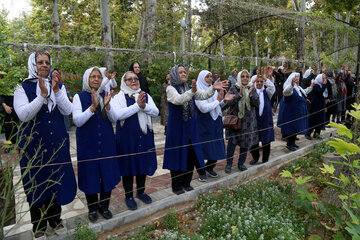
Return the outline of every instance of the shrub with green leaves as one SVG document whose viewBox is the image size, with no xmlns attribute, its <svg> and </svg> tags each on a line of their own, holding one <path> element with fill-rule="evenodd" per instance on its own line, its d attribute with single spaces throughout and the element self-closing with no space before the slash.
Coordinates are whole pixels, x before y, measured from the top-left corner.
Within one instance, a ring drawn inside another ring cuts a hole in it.
<svg viewBox="0 0 360 240">
<path fill-rule="evenodd" d="M 75 230 L 75 234 L 74 239 L 79 240 L 93 240 L 97 239 L 98 235 L 98 234 L 93 231 L 93 230 L 89 228 L 89 223 L 82 219 L 76 219 L 75 222 L 76 227 Z"/>
<path fill-rule="evenodd" d="M 306 233 L 306 224 L 297 211 L 293 210 L 291 197 L 293 192 L 291 185 L 282 185 L 279 181 L 263 180 L 259 180 L 242 185 L 232 190 L 225 190 L 219 195 L 201 198 L 199 202 L 199 208 L 202 213 L 200 225 L 200 230 L 205 239 L 213 238 L 214 239 L 302 239 Z"/>
</svg>

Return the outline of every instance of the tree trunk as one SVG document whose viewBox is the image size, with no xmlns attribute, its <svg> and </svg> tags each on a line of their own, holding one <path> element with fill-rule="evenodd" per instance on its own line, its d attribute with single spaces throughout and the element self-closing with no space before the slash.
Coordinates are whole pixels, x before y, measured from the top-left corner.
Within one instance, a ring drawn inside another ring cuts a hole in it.
<svg viewBox="0 0 360 240">
<path fill-rule="evenodd" d="M 334 63 L 336 64 L 338 61 L 338 39 L 339 39 L 338 35 L 338 31 L 336 30 L 335 29 L 334 45 Z M 336 18 L 341 20 L 341 16 L 340 14 L 336 12 L 335 15 Z"/>
<path fill-rule="evenodd" d="M 311 24 L 312 32 L 313 42 L 314 58 L 316 63 L 319 64 L 319 58 L 317 50 L 317 46 L 316 35 L 315 29 L 313 24 Z"/>
<path fill-rule="evenodd" d="M 146 6 L 145 25 L 143 30 L 144 38 L 143 36 L 144 42 L 143 48 L 150 50 L 152 49 L 154 37 L 155 35 L 155 28 L 156 8 L 156 0 L 147 0 L 146 2 Z M 151 64 L 151 59 L 149 54 L 145 52 L 144 57 L 144 61 L 145 65 Z"/>
<path fill-rule="evenodd" d="M 302 71 L 304 66 L 305 46 L 305 17 L 301 15 L 300 19 L 298 33 L 298 37 L 297 42 L 298 46 L 297 51 L 297 61 L 298 59 L 297 65 L 297 69 L 295 69 L 299 72 Z M 306 0 L 301 0 L 300 4 L 300 8 L 301 12 L 305 12 L 306 10 Z"/>
<path fill-rule="evenodd" d="M 192 27 L 192 21 L 191 23 L 192 15 L 192 11 L 191 0 L 188 0 L 188 6 L 186 16 L 186 23 L 187 27 L 186 31 L 187 37 L 187 45 L 186 49 L 187 52 L 191 52 L 191 45 Z M 190 62 L 187 62 L 187 59 L 186 58 L 185 63 L 186 61 L 189 66 Z"/>
<path fill-rule="evenodd" d="M 223 17 L 222 6 L 224 6 L 224 2 L 225 1 L 221 0 L 219 6 L 218 6 L 220 10 L 219 12 L 220 14 L 219 25 L 220 35 L 224 34 L 223 33 L 223 27 L 222 23 L 223 21 Z M 222 38 L 220 40 L 220 47 L 221 55 L 224 56 L 224 46 Z M 226 63 L 224 59 L 223 60 L 224 68 L 224 72 L 226 69 Z"/>
<path fill-rule="evenodd" d="M 110 14 L 109 1 L 107 0 L 100 0 L 101 23 L 101 29 L 102 37 L 101 35 L 102 45 L 105 47 L 112 47 L 111 32 Z M 105 53 L 104 62 L 105 67 L 109 70 L 112 71 L 114 66 L 113 53 L 110 51 Z"/>
<path fill-rule="evenodd" d="M 144 17 L 142 16 L 140 16 L 140 23 L 138 32 L 137 37 L 136 45 L 136 49 L 142 49 L 143 47 L 143 31 L 144 21 Z"/>
<path fill-rule="evenodd" d="M 345 33 L 344 38 L 343 46 L 344 50 L 343 49 L 343 54 L 345 54 L 348 49 L 347 50 L 348 45 L 349 33 Z M 351 11 L 347 11 L 346 14 L 346 20 L 345 18 L 346 23 L 350 23 L 350 17 Z"/>
<path fill-rule="evenodd" d="M 55 45 L 59 45 L 60 43 L 59 29 L 60 25 L 58 10 L 58 0 L 53 0 L 53 24 L 54 40 L 53 44 Z M 56 53 L 55 60 L 55 64 L 56 66 L 59 62 L 60 58 L 60 52 L 58 51 Z"/>
</svg>

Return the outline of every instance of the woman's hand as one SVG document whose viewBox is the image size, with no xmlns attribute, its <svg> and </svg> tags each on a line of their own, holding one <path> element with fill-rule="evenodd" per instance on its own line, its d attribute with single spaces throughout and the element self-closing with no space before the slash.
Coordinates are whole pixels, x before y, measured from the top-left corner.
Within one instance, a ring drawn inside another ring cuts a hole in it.
<svg viewBox="0 0 360 240">
<path fill-rule="evenodd" d="M 109 80 L 115 78 L 115 77 L 117 73 L 118 72 L 114 72 L 110 74 L 111 73 L 108 73 L 107 69 L 106 71 L 105 69 L 104 74 Z"/>
<path fill-rule="evenodd" d="M 226 80 L 220 81 L 220 78 L 214 82 L 213 86 L 213 90 L 225 90 L 228 86 L 229 85 L 228 80 Z"/>
<path fill-rule="evenodd" d="M 109 104 L 111 100 L 113 92 L 115 91 L 113 90 L 111 90 L 109 95 L 107 91 L 105 91 L 104 105 L 107 111 L 108 110 L 109 112 L 110 108 L 110 104 Z"/>
<path fill-rule="evenodd" d="M 251 86 L 248 91 L 250 97 L 251 96 L 252 96 L 253 91 L 254 87 L 254 85 L 251 85 Z"/>
<path fill-rule="evenodd" d="M 197 90 L 196 81 L 194 78 L 192 81 L 192 90 L 191 88 L 192 93 L 196 93 Z"/>
<path fill-rule="evenodd" d="M 97 100 L 97 94 L 93 88 L 91 93 L 92 103 L 89 108 L 91 112 L 94 112 L 96 108 L 98 103 Z"/>
<path fill-rule="evenodd" d="M 224 98 L 224 102 L 227 103 L 225 102 L 230 101 L 234 99 L 235 98 L 235 94 L 231 94 L 230 92 L 227 92 Z"/>
<path fill-rule="evenodd" d="M 57 93 L 59 90 L 59 85 L 61 77 L 61 76 L 60 72 L 56 71 L 53 71 L 52 76 L 52 87 L 55 93 Z"/>
<path fill-rule="evenodd" d="M 13 108 L 4 103 L 2 104 L 4 109 L 7 114 L 11 114 L 12 112 L 12 110 Z"/>
<path fill-rule="evenodd" d="M 224 90 L 220 90 L 217 97 L 217 99 L 220 103 L 223 99 L 224 97 Z"/>
<path fill-rule="evenodd" d="M 146 94 L 143 90 L 139 95 L 137 100 L 137 104 L 138 104 L 140 108 L 144 109 L 146 105 Z"/>
<path fill-rule="evenodd" d="M 40 77 L 38 78 L 39 84 L 39 88 L 40 86 L 41 91 L 40 95 L 44 98 L 46 98 L 48 94 L 48 89 L 46 88 L 44 80 Z"/>
</svg>

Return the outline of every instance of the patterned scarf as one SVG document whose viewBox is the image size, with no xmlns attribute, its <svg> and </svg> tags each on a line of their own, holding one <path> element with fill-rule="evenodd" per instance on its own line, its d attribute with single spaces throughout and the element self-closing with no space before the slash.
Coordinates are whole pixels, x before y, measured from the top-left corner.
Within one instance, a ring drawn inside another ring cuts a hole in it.
<svg viewBox="0 0 360 240">
<path fill-rule="evenodd" d="M 251 109 L 250 102 L 249 92 L 248 91 L 251 86 L 252 83 L 249 79 L 249 83 L 246 85 L 242 85 L 241 80 L 241 75 L 244 71 L 245 72 L 249 75 L 249 73 L 247 70 L 243 70 L 237 74 L 237 82 L 235 85 L 238 89 L 242 89 L 240 88 L 244 86 L 243 95 L 239 102 L 238 103 L 238 110 L 239 108 L 238 116 L 241 120 L 244 117 L 245 113 L 245 108 L 249 110 Z M 240 94 L 240 91 L 239 92 Z"/>
<path fill-rule="evenodd" d="M 177 87 L 179 89 L 179 93 L 182 94 L 189 90 L 190 88 L 189 84 L 187 82 L 183 83 L 180 79 L 179 73 L 178 72 L 178 68 L 180 67 L 184 67 L 185 69 L 185 66 L 181 64 L 175 66 L 171 69 L 170 74 L 171 78 L 170 83 L 173 87 Z M 182 106 L 183 110 L 182 113 L 182 117 L 185 122 L 187 122 L 189 118 L 191 118 L 193 115 L 194 108 L 193 104 L 193 100 L 191 99 L 190 101 L 186 103 Z"/>
</svg>

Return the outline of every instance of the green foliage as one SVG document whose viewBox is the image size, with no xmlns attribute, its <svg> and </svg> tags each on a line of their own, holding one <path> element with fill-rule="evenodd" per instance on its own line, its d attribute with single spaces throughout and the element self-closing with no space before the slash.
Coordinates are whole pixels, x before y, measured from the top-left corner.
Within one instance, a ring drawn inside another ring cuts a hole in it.
<svg viewBox="0 0 360 240">
<path fill-rule="evenodd" d="M 75 226 L 76 224 L 74 239 L 79 240 L 93 240 L 97 239 L 98 235 L 98 234 L 93 231 L 93 230 L 89 228 L 89 226 L 88 222 L 82 219 L 79 218 L 75 220 Z"/>
<path fill-rule="evenodd" d="M 357 139 L 358 139 L 358 123 L 360 119 L 360 105 L 354 104 L 353 106 L 355 110 L 352 110 L 351 114 L 356 119 L 353 126 L 354 131 L 351 131 L 341 124 L 336 124 L 332 123 L 332 126 L 337 127 L 339 135 L 349 138 L 349 143 L 339 138 L 334 138 L 334 140 L 328 142 L 327 145 L 334 147 L 337 153 L 341 155 L 345 161 L 344 162 L 334 161 L 333 160 L 331 165 L 323 163 L 323 167 L 319 167 L 323 177 L 318 177 L 317 180 L 329 187 L 335 189 L 342 194 L 337 195 L 343 204 L 340 208 L 327 204 L 322 203 L 316 194 L 309 192 L 301 186 L 305 182 L 305 179 L 310 180 L 310 177 L 301 178 L 299 182 L 300 177 L 296 178 L 287 170 L 282 171 L 281 176 L 284 177 L 293 178 L 297 185 L 297 196 L 300 197 L 300 201 L 296 200 L 294 204 L 296 207 L 304 209 L 310 213 L 315 214 L 319 212 L 324 215 L 332 217 L 335 223 L 339 228 L 341 230 L 345 230 L 354 239 L 360 239 L 360 194 L 358 190 L 360 186 L 359 163 L 358 157 L 360 150 Z M 343 172 L 336 173 L 334 164 L 338 164 L 346 167 Z M 342 232 L 334 234 L 334 239 L 344 239 Z M 316 201 L 317 208 L 315 208 L 313 202 Z M 335 179 L 337 183 L 335 183 L 329 179 Z"/>
<path fill-rule="evenodd" d="M 164 224 L 163 222 L 164 227 L 168 230 L 178 230 L 180 222 L 179 221 L 176 217 L 176 210 L 173 208 L 171 208 L 167 214 L 164 219 Z"/>
</svg>

